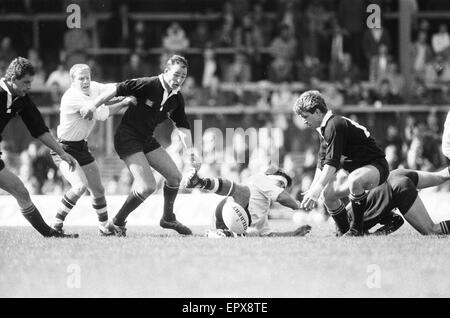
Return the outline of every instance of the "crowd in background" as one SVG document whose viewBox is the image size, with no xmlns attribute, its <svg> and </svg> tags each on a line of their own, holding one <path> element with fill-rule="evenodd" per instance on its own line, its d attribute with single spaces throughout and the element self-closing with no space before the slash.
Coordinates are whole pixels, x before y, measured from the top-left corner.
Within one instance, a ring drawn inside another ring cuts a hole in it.
<svg viewBox="0 0 450 318">
<path fill-rule="evenodd" d="M 187 56 L 190 64 L 189 75 L 182 87 L 187 106 L 223 106 L 242 105 L 264 110 L 260 115 L 246 115 L 235 121 L 220 115 L 213 120 L 198 115 L 193 117 L 206 121 L 211 128 L 218 122 L 221 127 L 257 128 L 258 148 L 250 147 L 248 138 L 238 133 L 224 149 L 232 149 L 233 156 L 246 158 L 243 163 L 230 159 L 230 153 L 217 148 L 219 138 L 226 139 L 207 129 L 203 135 L 202 159 L 204 164 L 200 173 L 213 176 L 224 175 L 239 182 L 265 164 L 276 161 L 297 175 L 293 192 L 300 193 L 307 188 L 315 169 L 318 136 L 289 112 L 298 94 L 309 88 L 320 88 L 329 107 L 338 112 L 345 105 L 384 107 L 398 104 L 421 105 L 450 105 L 450 37 L 446 21 L 421 19 L 414 20 L 412 40 L 410 73 L 414 75 L 411 87 L 406 87 L 405 80 L 399 70 L 397 28 L 391 21 L 383 20 L 382 29 L 368 29 L 365 24 L 367 3 L 378 3 L 384 12 L 398 12 L 398 1 L 324 0 L 293 0 L 273 1 L 231 0 L 226 2 L 178 1 L 178 7 L 169 1 L 67 1 L 82 5 L 83 28 L 61 30 L 59 47 L 53 43 L 38 50 L 27 44 L 27 36 L 17 31 L 13 34 L 0 33 L 0 75 L 12 59 L 20 53 L 30 59 L 37 70 L 32 88 L 37 92 L 48 90 L 49 100 L 36 101 L 56 106 L 70 83 L 68 68 L 75 63 L 86 63 L 91 66 L 94 80 L 116 82 L 126 79 L 159 74 L 169 55 L 176 53 Z M 431 171 L 448 164 L 440 149 L 442 126 L 446 114 L 430 111 L 419 115 L 391 113 L 381 114 L 366 113 L 348 114 L 369 129 L 386 152 L 390 168 L 404 167 Z M 32 143 L 11 163 L 32 193 L 62 193 L 65 184 L 45 150 L 36 143 Z M 151 22 L 126 18 L 128 12 L 164 11 L 166 4 L 168 12 L 184 12 L 221 15 L 217 20 Z M 129 173 L 123 169 L 104 182 L 108 194 L 126 194 L 131 183 Z M 38 8 L 33 0 L 27 0 L 0 8 L 5 13 L 15 8 L 31 14 L 40 10 L 55 10 L 54 7 Z M 131 54 L 101 58 L 87 53 L 89 48 L 128 48 Z M 179 141 L 174 135 L 169 150 L 182 170 L 186 170 Z M 440 1 L 417 1 L 417 10 L 440 9 Z M 99 23 L 93 16 L 99 12 L 113 12 L 111 19 Z M 2 142 L 3 160 L 14 157 Z M 301 89 L 291 83 L 300 83 Z"/>
</svg>

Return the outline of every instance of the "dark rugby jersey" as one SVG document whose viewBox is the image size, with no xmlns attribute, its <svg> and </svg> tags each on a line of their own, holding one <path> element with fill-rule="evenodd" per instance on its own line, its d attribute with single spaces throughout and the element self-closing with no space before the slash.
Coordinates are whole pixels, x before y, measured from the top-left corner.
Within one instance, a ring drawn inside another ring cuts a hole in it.
<svg viewBox="0 0 450 318">
<path fill-rule="evenodd" d="M 28 95 L 22 97 L 18 96 L 13 99 L 11 93 L 10 95 L 4 83 L 3 78 L 0 81 L 0 142 L 1 140 L 1 135 L 9 121 L 17 114 L 21 116 L 24 123 L 33 137 L 36 138 L 49 131 L 43 119 L 41 114 L 33 102 Z"/>
<path fill-rule="evenodd" d="M 366 203 L 366 210 L 364 214 L 364 221 L 371 219 L 377 216 L 392 211 L 393 209 L 402 207 L 407 200 L 412 203 L 415 199 L 417 195 L 418 174 L 414 170 L 402 169 L 396 169 L 390 173 L 388 180 L 384 183 L 369 191 Z"/>
<path fill-rule="evenodd" d="M 184 99 L 180 92 L 169 96 L 169 97 L 162 106 L 164 92 L 164 88 L 158 76 L 148 77 L 127 80 L 117 85 L 117 96 L 127 96 L 134 95 L 137 100 L 137 105 L 129 107 L 122 118 L 121 125 L 125 125 L 132 129 L 143 137 L 148 137 L 152 136 L 154 130 L 158 124 L 170 117 L 178 127 L 191 129 L 185 113 L 185 104 Z"/>
<path fill-rule="evenodd" d="M 343 165 L 350 164 L 364 166 L 378 159 L 386 157 L 384 151 L 377 145 L 375 141 L 370 135 L 366 128 L 351 120 L 343 116 L 336 115 L 329 111 L 325 116 L 320 127 L 317 129 L 321 137 L 321 142 L 319 150 L 318 161 L 317 167 L 322 170 L 325 164 L 332 166 L 338 169 L 341 167 L 341 157 L 344 157 Z"/>
</svg>

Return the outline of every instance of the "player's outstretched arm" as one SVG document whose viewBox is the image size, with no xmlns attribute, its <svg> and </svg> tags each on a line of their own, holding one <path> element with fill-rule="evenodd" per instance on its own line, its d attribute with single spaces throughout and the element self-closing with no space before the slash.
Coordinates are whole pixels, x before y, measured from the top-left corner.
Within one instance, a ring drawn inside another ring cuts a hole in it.
<svg viewBox="0 0 450 318">
<path fill-rule="evenodd" d="M 52 150 L 56 152 L 61 158 L 61 159 L 65 161 L 69 164 L 70 168 L 71 172 L 72 171 L 74 170 L 76 166 L 76 162 L 74 158 L 69 154 L 65 152 L 59 144 L 53 137 L 49 132 L 47 132 L 36 138 L 38 139 L 48 147 Z"/>
<path fill-rule="evenodd" d="M 286 232 L 273 232 L 268 235 L 268 237 L 285 237 L 300 236 L 304 236 L 310 232 L 311 230 L 311 226 L 307 225 L 303 225 L 296 229 L 297 230 Z"/>
<path fill-rule="evenodd" d="M 295 210 L 299 209 L 300 207 L 299 203 L 285 190 L 282 192 L 281 192 L 276 201 L 283 205 L 292 209 Z"/>
<path fill-rule="evenodd" d="M 305 210 L 309 210 L 313 208 L 317 205 L 318 200 L 322 191 L 325 187 L 332 179 L 336 172 L 336 167 L 326 164 L 323 169 L 317 181 L 308 191 L 305 195 L 302 201 L 301 205 Z"/>
<path fill-rule="evenodd" d="M 81 116 L 86 119 L 92 119 L 94 114 L 95 109 L 96 109 L 101 105 L 107 102 L 112 98 L 116 96 L 117 92 L 117 85 L 115 84 L 108 84 L 104 91 L 92 102 L 92 104 L 84 106 L 80 111 Z"/>
</svg>

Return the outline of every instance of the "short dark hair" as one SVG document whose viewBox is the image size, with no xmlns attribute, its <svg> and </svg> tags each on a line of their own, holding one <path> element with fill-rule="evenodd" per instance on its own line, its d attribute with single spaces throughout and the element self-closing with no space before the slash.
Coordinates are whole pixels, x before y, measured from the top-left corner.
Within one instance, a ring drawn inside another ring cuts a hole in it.
<svg viewBox="0 0 450 318">
<path fill-rule="evenodd" d="M 301 112 L 305 112 L 314 113 L 316 109 L 319 109 L 322 113 L 326 113 L 328 110 L 328 108 L 323 97 L 322 96 L 319 91 L 315 90 L 310 90 L 301 94 L 300 96 L 296 101 L 294 105 L 293 110 L 296 114 L 300 115 Z"/>
<path fill-rule="evenodd" d="M 167 67 L 177 64 L 178 64 L 186 68 L 188 68 L 188 64 L 187 59 L 180 55 L 173 55 L 172 58 L 171 56 L 167 62 Z"/>
<path fill-rule="evenodd" d="M 11 62 L 6 71 L 4 76 L 6 80 L 11 80 L 13 76 L 15 79 L 20 79 L 27 75 L 33 76 L 35 74 L 35 70 L 33 66 L 29 60 L 25 58 L 21 57 L 17 57 Z"/>
</svg>

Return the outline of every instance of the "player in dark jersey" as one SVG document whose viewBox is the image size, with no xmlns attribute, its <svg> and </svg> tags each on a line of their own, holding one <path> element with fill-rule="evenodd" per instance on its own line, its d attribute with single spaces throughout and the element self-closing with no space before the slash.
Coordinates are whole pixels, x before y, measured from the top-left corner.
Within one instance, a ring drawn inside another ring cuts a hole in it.
<svg viewBox="0 0 450 318">
<path fill-rule="evenodd" d="M 0 79 L 0 143 L 1 141 L 1 134 L 10 120 L 17 115 L 21 116 L 23 121 L 32 135 L 58 154 L 65 161 L 70 165 L 71 169 L 75 168 L 76 162 L 74 158 L 63 150 L 49 132 L 49 130 L 45 124 L 41 114 L 36 106 L 27 94 L 30 89 L 35 72 L 31 63 L 26 58 L 18 57 L 11 62 L 6 71 L 5 77 Z M 7 168 L 0 156 L 0 187 L 12 195 L 17 201 L 23 215 L 32 226 L 42 235 L 46 237 L 78 237 L 78 234 L 67 234 L 61 233 L 53 229 L 45 223 L 40 213 L 31 200 L 29 193 L 20 179 Z"/>
<path fill-rule="evenodd" d="M 307 125 L 317 130 L 321 139 L 318 163 L 315 176 L 311 185 L 302 202 L 302 206 L 307 210 L 315 207 L 321 194 L 323 195 L 324 203 L 337 225 L 340 232 L 347 236 L 358 236 L 363 235 L 363 216 L 365 209 L 367 194 L 366 190 L 372 189 L 386 181 L 389 171 L 384 152 L 377 144 L 365 127 L 347 118 L 335 114 L 329 109 L 319 91 L 305 91 L 296 101 L 293 109 L 296 114 L 302 117 Z M 348 195 L 350 199 L 354 213 L 354 218 L 349 226 L 345 206 L 340 199 Z M 343 163 L 340 162 L 343 156 Z"/>
<path fill-rule="evenodd" d="M 411 226 L 423 235 L 436 234 L 450 234 L 450 220 L 446 220 L 439 223 L 434 223 L 429 214 L 421 199 L 418 195 L 418 190 L 436 186 L 450 180 L 450 169 L 446 168 L 436 172 L 430 172 L 402 169 L 397 169 L 391 172 L 387 181 L 381 185 L 369 191 L 367 199 L 366 210 L 364 214 L 364 227 L 366 231 L 378 224 L 385 224 L 375 234 L 390 234 L 399 228 L 403 223 L 400 217 L 391 211 L 397 209 Z M 348 207 L 350 216 L 352 214 L 351 207 Z"/>
<path fill-rule="evenodd" d="M 190 229 L 177 221 L 173 209 L 174 202 L 177 195 L 182 176 L 172 159 L 153 136 L 154 128 L 169 117 L 175 123 L 182 140 L 191 157 L 191 161 L 195 166 L 190 126 L 185 113 L 185 103 L 182 95 L 179 91 L 187 75 L 187 62 L 185 58 L 175 54 L 168 61 L 164 72 L 158 76 L 140 78 L 127 80 L 104 92 L 94 101 L 93 105 L 89 105 L 79 112 L 87 118 L 91 118 L 93 110 L 97 107 L 116 96 L 127 96 L 134 95 L 137 100 L 137 105 L 127 109 L 115 134 L 114 142 L 115 148 L 120 158 L 124 161 L 134 178 L 132 192 L 113 220 L 113 225 L 118 236 L 124 236 L 126 230 L 125 226 L 127 216 L 141 204 L 149 195 L 155 191 L 156 182 L 151 169 L 152 167 L 167 179 L 164 188 L 164 211 L 160 223 L 161 227 L 173 229 L 181 234 L 188 235 L 192 234 Z"/>
</svg>

